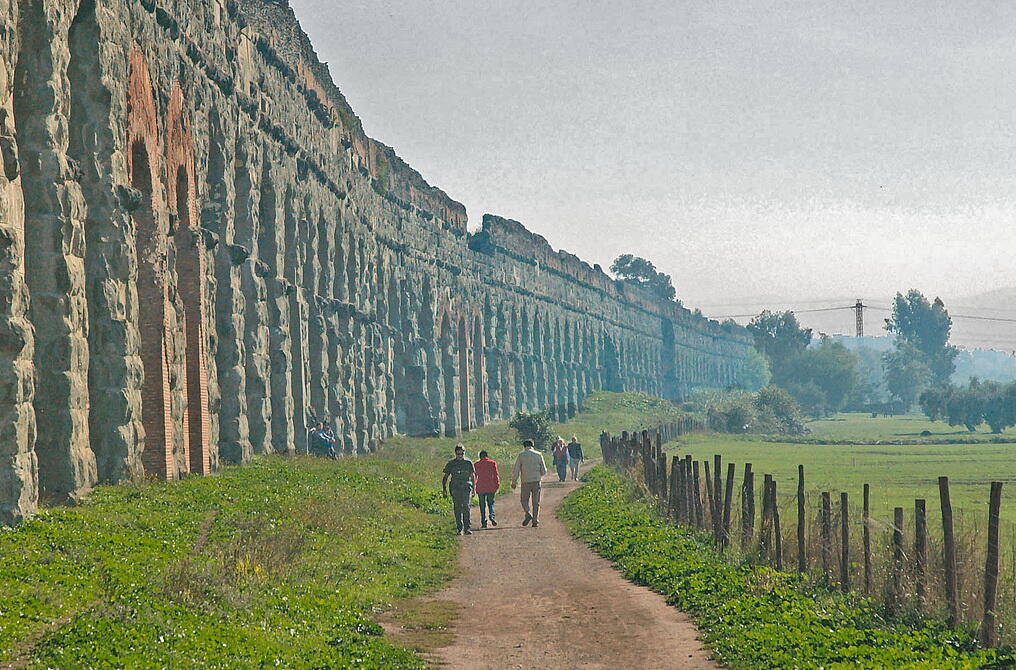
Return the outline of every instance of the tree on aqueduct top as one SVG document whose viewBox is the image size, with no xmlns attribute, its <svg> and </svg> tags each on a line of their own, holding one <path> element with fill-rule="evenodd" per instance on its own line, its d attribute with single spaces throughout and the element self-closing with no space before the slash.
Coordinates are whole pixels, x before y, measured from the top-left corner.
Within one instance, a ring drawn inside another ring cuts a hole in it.
<svg viewBox="0 0 1016 670">
<path fill-rule="evenodd" d="M 653 263 L 647 259 L 629 254 L 624 254 L 617 257 L 610 267 L 610 271 L 620 280 L 643 287 L 665 300 L 675 300 L 676 292 L 670 275 L 658 271 Z"/>
</svg>

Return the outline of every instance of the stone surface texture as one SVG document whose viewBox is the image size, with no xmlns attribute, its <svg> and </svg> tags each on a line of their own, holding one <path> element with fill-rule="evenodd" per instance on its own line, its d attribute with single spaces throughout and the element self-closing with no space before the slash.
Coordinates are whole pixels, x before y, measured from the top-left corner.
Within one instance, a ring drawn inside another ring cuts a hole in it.
<svg viewBox="0 0 1016 670">
<path fill-rule="evenodd" d="M 480 231 L 467 233 L 465 209 L 399 159 L 393 149 L 368 138 L 284 0 L 0 0 L 0 492 L 0 523 L 17 523 L 45 501 L 73 502 L 97 484 L 144 476 L 168 479 L 212 472 L 223 463 L 244 463 L 258 453 L 303 451 L 311 420 L 331 423 L 346 454 L 369 452 L 391 434 L 452 435 L 521 410 L 546 409 L 563 419 L 591 389 L 641 390 L 677 400 L 701 387 L 722 387 L 737 381 L 751 344 L 742 329 L 720 325 L 613 279 L 511 220 L 485 215 Z"/>
</svg>

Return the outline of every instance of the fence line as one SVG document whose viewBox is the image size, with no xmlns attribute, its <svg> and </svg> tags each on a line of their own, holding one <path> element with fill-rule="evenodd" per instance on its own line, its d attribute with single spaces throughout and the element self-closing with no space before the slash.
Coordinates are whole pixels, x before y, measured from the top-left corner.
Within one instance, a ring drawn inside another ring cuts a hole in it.
<svg viewBox="0 0 1016 670">
<path fill-rule="evenodd" d="M 891 523 L 876 522 L 871 515 L 871 487 L 864 483 L 861 516 L 861 549 L 864 573 L 858 589 L 867 596 L 883 593 L 886 615 L 893 616 L 908 611 L 935 615 L 935 604 L 943 601 L 946 622 L 951 628 L 973 623 L 972 617 L 961 618 L 959 567 L 964 566 L 964 585 L 975 591 L 970 603 L 980 597 L 979 620 L 981 642 L 987 646 L 999 645 L 998 601 L 1000 546 L 999 514 L 1003 482 L 991 482 L 988 504 L 987 542 L 964 535 L 962 553 L 957 545 L 948 476 L 938 478 L 942 520 L 940 544 L 929 534 L 925 499 L 914 500 L 912 553 L 905 549 L 906 526 L 903 506 L 894 508 Z M 601 435 L 601 447 L 606 465 L 636 476 L 670 521 L 708 532 L 719 552 L 732 547 L 731 527 L 739 527 L 739 539 L 734 550 L 741 558 L 784 569 L 784 549 L 777 481 L 771 474 L 763 473 L 760 526 L 755 534 L 755 473 L 751 463 L 744 463 L 739 505 L 733 505 L 736 463 L 727 463 L 725 478 L 721 455 L 699 461 L 690 454 L 668 456 L 662 446 L 677 437 L 703 427 L 689 418 L 648 431 L 624 432 L 619 436 Z M 808 575 L 817 554 L 820 580 L 847 593 L 854 590 L 852 578 L 849 494 L 841 490 L 835 520 L 830 491 L 820 491 L 817 512 L 818 539 L 808 535 L 808 504 L 804 465 L 799 465 L 796 491 L 785 498 L 796 505 L 796 570 Z M 978 553 L 984 546 L 983 581 L 968 577 L 971 561 Z M 881 564 L 873 556 L 872 533 L 880 523 L 886 541 L 879 553 Z M 875 591 L 876 566 L 882 566 L 883 591 Z M 839 525 L 838 552 L 834 548 L 833 527 Z M 932 590 L 938 584 L 943 600 L 938 600 Z M 1016 544 L 1011 558 L 1016 571 Z M 740 523 L 733 523 L 736 510 Z"/>
</svg>

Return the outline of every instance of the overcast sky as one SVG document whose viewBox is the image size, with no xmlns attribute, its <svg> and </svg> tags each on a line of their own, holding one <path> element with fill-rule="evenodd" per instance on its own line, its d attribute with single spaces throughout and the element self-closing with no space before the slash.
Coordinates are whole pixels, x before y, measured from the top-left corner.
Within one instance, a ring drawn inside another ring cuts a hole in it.
<svg viewBox="0 0 1016 670">
<path fill-rule="evenodd" d="M 605 266 L 622 251 L 646 256 L 672 275 L 680 297 L 691 306 L 712 305 L 768 295 L 791 301 L 843 296 L 884 296 L 913 287 L 952 298 L 1016 284 L 1012 271 L 1016 246 L 1016 4 L 975 0 L 743 2 L 504 0 L 380 1 L 291 0 L 298 16 L 370 135 L 390 145 L 429 181 L 466 205 L 473 228 L 487 211 L 519 220 L 555 245 Z"/>
</svg>

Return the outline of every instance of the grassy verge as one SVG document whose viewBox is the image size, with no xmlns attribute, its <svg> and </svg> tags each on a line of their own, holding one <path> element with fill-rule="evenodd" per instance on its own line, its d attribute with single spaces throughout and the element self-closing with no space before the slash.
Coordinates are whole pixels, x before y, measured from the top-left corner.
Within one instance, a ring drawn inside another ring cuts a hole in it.
<svg viewBox="0 0 1016 670">
<path fill-rule="evenodd" d="M 143 483 L 101 487 L 79 507 L 51 509 L 16 529 L 0 530 L 0 665 L 31 668 L 338 668 L 422 668 L 420 657 L 388 641 L 374 619 L 394 602 L 433 591 L 448 579 L 457 550 L 448 502 L 440 497 L 440 472 L 455 440 L 395 438 L 377 455 L 334 462 L 310 458 L 263 457 L 248 466 L 227 468 L 215 477 L 190 478 L 178 483 Z M 587 402 L 588 411 L 556 430 L 595 446 L 601 429 L 619 430 L 661 421 L 673 409 L 635 394 L 596 394 Z M 503 426 L 489 426 L 464 436 L 470 458 L 485 447 L 508 469 L 516 438 Z M 421 610 L 419 628 L 427 628 L 435 614 Z"/>
<path fill-rule="evenodd" d="M 909 626 L 890 626 L 867 602 L 822 589 L 809 589 L 795 576 L 763 568 L 728 563 L 714 552 L 707 541 L 689 530 L 667 525 L 647 504 L 634 498 L 632 489 L 621 476 L 601 466 L 588 475 L 588 484 L 567 497 L 562 513 L 574 532 L 602 555 L 616 563 L 627 577 L 666 596 L 671 603 L 694 616 L 716 656 L 734 670 L 817 668 L 926 669 L 1012 667 L 1012 653 L 980 650 L 970 635 L 920 623 Z"/>
</svg>

